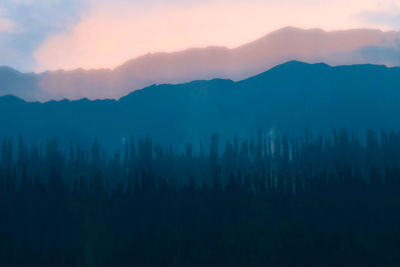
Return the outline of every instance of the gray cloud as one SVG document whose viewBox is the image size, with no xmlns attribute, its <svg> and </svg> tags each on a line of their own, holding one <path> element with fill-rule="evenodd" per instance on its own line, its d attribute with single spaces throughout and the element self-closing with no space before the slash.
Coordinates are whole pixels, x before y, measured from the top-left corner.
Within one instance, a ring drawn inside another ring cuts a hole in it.
<svg viewBox="0 0 400 267">
<path fill-rule="evenodd" d="M 362 22 L 375 24 L 377 25 L 394 27 L 398 29 L 400 29 L 400 12 L 387 11 L 381 11 L 377 12 L 371 11 L 367 11 L 362 13 L 361 14 L 360 12 L 359 17 Z"/>
<path fill-rule="evenodd" d="M 365 62 L 373 64 L 383 64 L 389 66 L 400 66 L 400 44 L 394 47 L 388 47 L 370 46 L 362 47 L 353 52 L 353 56 L 357 58 L 362 58 Z"/>
<path fill-rule="evenodd" d="M 56 0 L 52 1 L 42 0 L 2 0 L 0 3 L 1 16 L 14 24 L 17 31 L 4 32 L 0 33 L 0 47 L 3 47 L 0 51 L 0 65 L 8 65 L 23 70 L 33 69 L 35 66 L 35 61 L 32 56 L 33 52 L 41 43 L 44 39 L 50 35 L 64 30 L 68 27 L 78 22 L 81 17 L 89 8 L 89 2 L 80 0 Z"/>
</svg>

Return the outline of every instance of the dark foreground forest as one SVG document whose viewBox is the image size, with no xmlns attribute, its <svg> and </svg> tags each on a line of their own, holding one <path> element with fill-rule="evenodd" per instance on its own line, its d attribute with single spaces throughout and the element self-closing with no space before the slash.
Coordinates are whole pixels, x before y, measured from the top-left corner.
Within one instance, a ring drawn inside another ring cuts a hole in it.
<svg viewBox="0 0 400 267">
<path fill-rule="evenodd" d="M 0 266 L 400 266 L 400 133 L 368 131 L 363 137 L 354 136 L 344 130 L 334 131 L 331 137 L 314 137 L 306 132 L 304 138 L 292 140 L 284 136 L 277 138 L 265 138 L 261 132 L 256 140 L 232 140 L 221 146 L 215 134 L 209 146 L 197 148 L 188 145 L 185 152 L 175 152 L 173 148 L 153 145 L 149 138 L 126 141 L 124 150 L 111 156 L 104 153 L 100 145 L 95 141 L 90 151 L 73 146 L 69 151 L 60 151 L 55 140 L 50 139 L 43 146 L 25 145 L 22 138 L 4 140 L 0 146 Z"/>
</svg>

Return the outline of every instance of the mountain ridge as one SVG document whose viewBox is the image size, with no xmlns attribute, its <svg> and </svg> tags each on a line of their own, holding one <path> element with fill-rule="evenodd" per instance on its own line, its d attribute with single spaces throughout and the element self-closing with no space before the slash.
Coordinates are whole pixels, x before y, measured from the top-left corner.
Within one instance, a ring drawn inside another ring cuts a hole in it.
<svg viewBox="0 0 400 267">
<path fill-rule="evenodd" d="M 318 63 L 309 63 L 296 60 L 291 60 L 284 63 L 271 68 L 272 69 L 267 70 L 248 78 L 242 80 L 236 81 L 236 83 L 240 83 L 248 81 L 259 78 L 265 75 L 269 75 L 275 71 L 296 65 L 300 67 L 303 66 L 320 66 L 324 68 L 335 68 L 339 69 L 346 68 L 363 68 L 386 69 L 392 69 L 396 70 L 400 69 L 400 67 L 388 67 L 384 65 L 370 64 L 362 64 L 346 65 L 332 66 L 328 64 L 322 62 Z M 27 101 L 17 96 L 11 94 L 0 96 L 0 99 L 6 97 L 13 97 L 27 103 L 40 103 L 44 104 L 50 102 L 58 102 L 67 101 L 71 102 L 78 101 L 90 101 L 113 100 L 118 101 L 123 99 L 129 96 L 138 91 L 146 90 L 152 88 L 160 86 L 171 86 L 176 85 L 183 86 L 193 84 L 208 82 L 217 82 L 219 81 L 224 82 L 235 83 L 232 79 L 211 78 L 213 79 L 201 80 L 195 80 L 183 83 L 152 84 L 148 86 L 135 90 L 124 95 L 117 99 L 110 98 L 102 99 L 89 99 L 85 97 L 77 99 L 70 99 L 66 98 L 57 100 L 51 100 L 43 102 L 37 101 Z"/>
<path fill-rule="evenodd" d="M 400 129 L 400 88 L 400 68 L 375 65 L 331 66 L 324 64 L 311 64 L 294 61 L 290 61 L 253 77 L 238 82 L 220 79 L 194 81 L 187 83 L 154 85 L 131 92 L 118 100 L 110 99 L 93 101 L 88 99 L 41 102 L 26 102 L 14 97 L 0 97 L 0 123 L 2 127 L 0 138 L 22 135 L 30 142 L 41 143 L 45 137 L 56 137 L 62 145 L 68 147 L 70 143 L 82 145 L 86 145 L 95 139 L 101 141 L 110 152 L 122 145 L 121 141 L 131 136 L 138 138 L 148 135 L 157 143 L 183 148 L 186 143 L 195 143 L 202 139 L 206 144 L 213 133 L 218 133 L 222 141 L 235 136 L 246 138 L 256 135 L 258 131 L 280 135 L 287 133 L 294 136 L 303 134 L 305 127 L 317 134 L 329 134 L 333 126 L 349 128 L 354 133 L 364 133 L 366 129 Z"/>
<path fill-rule="evenodd" d="M 78 69 L 70 71 L 61 70 L 27 74 L 18 72 L 11 74 L 4 74 L 0 68 L 0 95 L 11 94 L 18 96 L 26 100 L 45 101 L 52 99 L 78 99 L 84 97 L 91 99 L 119 98 L 134 90 L 154 84 L 161 84 L 170 83 L 174 84 L 188 82 L 194 80 L 206 80 L 214 78 L 229 79 L 237 81 L 251 77 L 265 70 L 281 64 L 290 60 L 297 60 L 311 63 L 324 62 L 334 66 L 371 63 L 392 66 L 400 66 L 400 32 L 385 32 L 378 30 L 361 29 L 330 32 L 316 29 L 306 30 L 290 27 L 272 32 L 252 42 L 232 49 L 215 46 L 204 48 L 192 48 L 171 53 L 153 53 L 129 60 L 113 69 L 100 69 L 90 70 Z"/>
</svg>

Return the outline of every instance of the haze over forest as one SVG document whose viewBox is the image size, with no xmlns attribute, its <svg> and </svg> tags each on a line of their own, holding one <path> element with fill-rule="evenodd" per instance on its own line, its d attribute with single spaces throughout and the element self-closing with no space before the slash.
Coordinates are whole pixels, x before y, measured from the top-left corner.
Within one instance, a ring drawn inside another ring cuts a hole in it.
<svg viewBox="0 0 400 267">
<path fill-rule="evenodd" d="M 128 1 L 123 0 L 0 0 L 0 266 L 81 267 L 186 266 L 273 267 L 400 266 L 400 2 L 396 0 L 165 0 Z"/>
</svg>

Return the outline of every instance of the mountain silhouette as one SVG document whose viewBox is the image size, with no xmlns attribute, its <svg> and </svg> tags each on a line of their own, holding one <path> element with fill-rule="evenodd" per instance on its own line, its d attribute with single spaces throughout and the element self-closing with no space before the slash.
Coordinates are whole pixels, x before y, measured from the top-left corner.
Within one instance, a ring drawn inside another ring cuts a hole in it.
<svg viewBox="0 0 400 267">
<path fill-rule="evenodd" d="M 223 141 L 226 138 L 255 136 L 259 129 L 265 134 L 278 135 L 287 133 L 291 135 L 303 135 L 305 127 L 314 133 L 329 134 L 334 126 L 339 128 L 346 127 L 354 133 L 364 133 L 366 129 L 400 129 L 400 79 L 400 68 L 375 65 L 357 65 L 332 67 L 326 64 L 309 64 L 296 61 L 290 61 L 253 77 L 238 82 L 220 79 L 197 81 L 174 85 L 170 84 L 154 85 L 135 91 L 117 100 L 92 100 L 84 99 L 73 101 L 65 100 L 42 103 L 36 102 L 26 102 L 11 96 L 0 97 L 0 138 L 21 135 L 30 142 L 43 142 L 45 137 L 55 137 L 63 144 L 87 144 L 96 139 L 102 142 L 108 149 L 115 149 L 131 136 L 137 138 L 149 135 L 157 143 L 182 147 L 188 142 L 197 143 L 205 138 L 217 132 Z"/>
<path fill-rule="evenodd" d="M 275 66 L 291 60 L 297 60 L 312 63 L 324 62 L 331 65 L 372 64 L 379 64 L 389 66 L 400 66 L 400 33 L 363 29 L 327 32 L 318 29 L 304 30 L 288 27 L 269 34 L 251 43 L 232 49 L 221 47 L 214 47 L 190 49 L 173 53 L 162 53 L 148 54 L 129 61 L 114 69 L 58 71 L 25 74 L 6 67 L 0 68 L 0 95 L 12 94 L 29 101 L 39 101 L 58 100 L 66 98 L 73 100 L 85 97 L 91 99 L 119 98 L 134 90 L 154 84 L 175 83 L 183 83 L 191 81 L 216 78 L 229 79 L 237 81 L 250 77 Z"/>
</svg>

